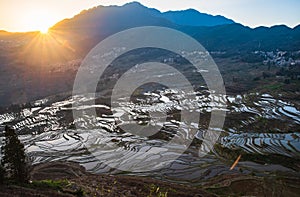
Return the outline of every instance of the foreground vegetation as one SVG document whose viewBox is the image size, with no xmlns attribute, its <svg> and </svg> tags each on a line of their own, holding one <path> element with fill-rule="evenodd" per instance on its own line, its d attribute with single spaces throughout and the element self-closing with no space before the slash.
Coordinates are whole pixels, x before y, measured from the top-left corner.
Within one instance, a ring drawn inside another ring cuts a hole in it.
<svg viewBox="0 0 300 197">
<path fill-rule="evenodd" d="M 0 189 L 0 196 L 88 196 L 131 196 L 168 197 L 207 196 L 294 196 L 298 196 L 299 191 L 300 178 L 294 176 L 286 177 L 282 176 L 270 177 L 262 177 L 258 175 L 244 175 L 240 173 L 234 173 L 230 175 L 220 175 L 202 182 L 201 186 L 197 186 L 190 184 L 182 184 L 166 182 L 161 181 L 147 177 L 140 177 L 120 175 L 116 176 L 106 175 L 96 175 L 88 173 L 76 163 L 66 162 L 53 162 L 46 164 L 41 164 L 34 166 L 31 174 L 32 182 L 25 184 L 10 184 L 2 185 Z M 65 168 L 69 169 L 67 172 Z"/>
<path fill-rule="evenodd" d="M 14 129 L 10 128 L 7 125 L 5 128 L 5 139 L 4 144 L 1 148 L 1 153 L 2 151 L 3 157 L 1 158 L 0 167 L 0 182 L 3 183 L 6 181 L 10 181 L 18 183 L 27 183 L 29 179 L 28 172 L 28 168 L 26 160 L 26 154 L 25 156 L 24 146 L 20 141 Z"/>
</svg>

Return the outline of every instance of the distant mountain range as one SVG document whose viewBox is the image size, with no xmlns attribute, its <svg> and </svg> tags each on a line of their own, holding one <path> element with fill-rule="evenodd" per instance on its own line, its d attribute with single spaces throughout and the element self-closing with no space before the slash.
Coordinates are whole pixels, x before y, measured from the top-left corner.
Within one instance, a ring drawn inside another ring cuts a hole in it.
<svg viewBox="0 0 300 197">
<path fill-rule="evenodd" d="M 73 84 L 73 80 L 81 61 L 92 48 L 105 38 L 113 34 L 126 29 L 142 26 L 160 26 L 172 28 L 188 34 L 200 42 L 208 51 L 218 53 L 211 53 L 213 56 L 217 54 L 223 54 L 218 57 L 239 57 L 251 55 L 255 51 L 300 51 L 300 25 L 292 29 L 283 25 L 280 26 L 252 28 L 246 27 L 222 16 L 213 16 L 201 13 L 195 10 L 173 11 L 162 13 L 156 9 L 148 8 L 138 3 L 130 3 L 123 6 L 99 6 L 82 12 L 72 18 L 63 20 L 59 22 L 51 28 L 49 36 L 43 36 L 39 32 L 13 33 L 4 31 L 0 31 L 0 82 L 0 106 L 15 103 L 20 103 L 40 98 L 62 92 L 70 91 Z M 257 61 L 257 55 L 253 58 Z"/>
<path fill-rule="evenodd" d="M 189 10 L 177 11 L 170 11 L 162 13 L 159 16 L 179 25 L 192 26 L 214 26 L 218 25 L 231 24 L 236 23 L 232 20 L 226 18 L 222 16 L 214 16 L 203 13 L 201 13 L 196 10 L 192 9 L 187 9 Z"/>
<path fill-rule="evenodd" d="M 84 53 L 106 37 L 120 31 L 130 28 L 141 26 L 162 26 L 176 29 L 188 34 L 195 38 L 205 47 L 209 50 L 226 51 L 240 51 L 269 50 L 300 50 L 300 25 L 292 29 L 284 25 L 271 27 L 272 28 L 262 27 L 253 29 L 244 26 L 222 16 L 215 16 L 204 14 L 192 9 L 180 11 L 171 11 L 162 13 L 155 9 L 146 7 L 137 2 L 133 2 L 120 6 L 100 6 L 84 11 L 70 19 L 66 19 L 53 26 L 50 30 L 58 31 L 71 41 L 70 42 L 77 45 Z"/>
<path fill-rule="evenodd" d="M 142 11 L 144 13 L 148 13 L 152 16 L 156 16 L 157 17 L 166 19 L 171 22 L 178 25 L 189 26 L 214 26 L 218 25 L 231 24 L 236 23 L 232 20 L 226 18 L 222 16 L 215 16 L 203 13 L 200 13 L 199 11 L 192 9 L 177 11 L 160 12 L 159 10 L 148 8 L 137 2 L 131 2 L 133 3 L 124 4 L 123 9 L 128 9 L 129 12 L 130 10 L 134 12 L 138 10 Z"/>
<path fill-rule="evenodd" d="M 123 5 L 125 6 L 99 6 L 83 12 L 76 16 L 72 19 L 67 19 L 55 25 L 54 28 L 61 28 L 62 25 L 66 28 L 69 28 L 69 26 L 75 27 L 81 23 L 84 23 L 85 26 L 94 27 L 100 27 L 104 26 L 108 28 L 121 28 L 125 26 L 157 25 L 164 26 L 172 26 L 176 25 L 191 26 L 212 26 L 229 24 L 233 24 L 235 22 L 222 16 L 214 16 L 198 12 L 198 11 L 191 9 L 180 11 L 170 11 L 162 13 L 158 10 L 152 8 L 148 8 L 137 2 L 133 2 Z"/>
<path fill-rule="evenodd" d="M 172 28 L 183 32 L 193 37 L 197 40 L 209 51 L 218 51 L 237 52 L 268 51 L 282 50 L 287 51 L 300 51 L 300 24 L 294 28 L 290 28 L 284 25 L 270 27 L 259 27 L 254 29 L 244 26 L 222 16 L 214 16 L 202 13 L 192 9 L 180 11 L 170 11 L 162 13 L 158 10 L 152 8 L 148 8 L 137 2 L 133 2 L 120 6 L 100 6 L 85 10 L 72 18 L 63 20 L 54 25 L 50 30 L 58 35 L 60 40 L 64 40 L 72 48 L 76 51 L 75 56 L 83 56 L 100 41 L 113 34 L 126 29 L 143 26 L 160 26 Z M 22 40 L 24 36 L 28 41 L 34 37 L 34 33 L 21 33 L 19 34 L 0 31 L 0 39 L 17 38 Z"/>
</svg>

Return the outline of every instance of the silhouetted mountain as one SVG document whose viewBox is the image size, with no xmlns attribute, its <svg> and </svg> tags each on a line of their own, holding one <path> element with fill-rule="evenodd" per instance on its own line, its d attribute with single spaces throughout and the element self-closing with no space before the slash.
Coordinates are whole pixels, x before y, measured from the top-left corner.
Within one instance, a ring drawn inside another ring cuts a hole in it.
<svg viewBox="0 0 300 197">
<path fill-rule="evenodd" d="M 123 30 L 130 28 L 142 26 L 162 26 L 166 27 L 175 28 L 176 26 L 171 22 L 161 17 L 156 16 L 152 13 L 159 12 L 156 10 L 147 8 L 138 3 L 130 3 L 123 6 L 100 6 L 84 11 L 70 19 L 66 19 L 58 23 L 54 26 L 51 29 L 65 35 L 66 38 L 76 45 L 79 45 L 81 50 L 89 48 L 103 39 L 108 36 Z"/>
<path fill-rule="evenodd" d="M 280 25 L 282 26 L 264 27 L 260 27 L 253 29 L 244 26 L 240 24 L 231 24 L 229 25 L 225 25 L 210 27 L 181 27 L 180 30 L 192 36 L 196 39 L 210 51 L 253 51 L 257 50 L 268 51 L 278 50 L 295 51 L 300 49 L 300 40 L 299 27 L 292 29 L 286 26 Z"/>
<path fill-rule="evenodd" d="M 109 7 L 100 6 L 84 11 L 77 15 L 71 19 L 67 19 L 62 21 L 55 25 L 52 29 L 58 30 L 69 31 L 79 33 L 83 31 L 87 31 L 97 33 L 101 32 L 102 35 L 109 35 L 112 33 L 120 31 L 124 29 L 135 27 L 149 25 L 147 26 L 153 25 L 158 26 L 173 27 L 173 23 L 163 18 L 152 15 L 152 10 L 140 5 L 136 3 L 130 3 L 123 6 L 107 6 Z"/>
<path fill-rule="evenodd" d="M 106 31 L 112 33 L 109 31 L 118 31 L 124 28 L 134 27 L 139 26 L 152 25 L 172 27 L 177 25 L 196 26 L 214 26 L 218 25 L 231 24 L 235 22 L 222 16 L 215 16 L 204 14 L 192 9 L 181 11 L 171 11 L 162 13 L 155 9 L 146 7 L 137 2 L 133 2 L 123 5 L 125 6 L 99 6 L 82 12 L 78 15 L 71 19 L 67 19 L 60 22 L 53 27 L 53 29 L 68 29 L 77 30 L 82 29 L 83 25 L 88 28 L 92 28 L 94 30 L 101 30 L 104 35 Z"/>
<path fill-rule="evenodd" d="M 212 26 L 228 24 L 233 24 L 234 22 L 233 20 L 225 18 L 226 17 L 220 16 L 214 16 L 207 14 L 198 12 L 197 10 L 191 9 L 187 9 L 189 10 L 177 11 L 170 11 L 162 13 L 161 15 L 165 18 L 171 21 L 176 24 L 180 25 L 193 26 Z"/>
<path fill-rule="evenodd" d="M 85 53 L 103 39 L 112 34 L 129 28 L 141 26 L 161 26 L 173 28 L 189 34 L 199 41 L 205 47 L 211 51 L 242 51 L 265 50 L 299 50 L 300 43 L 299 32 L 299 26 L 292 29 L 286 26 L 275 26 L 270 28 L 262 27 L 252 29 L 236 23 L 224 17 L 207 15 L 191 9 L 183 11 L 173 11 L 162 13 L 155 9 L 148 8 L 136 2 L 132 2 L 121 6 L 99 6 L 89 10 L 82 12 L 71 19 L 64 20 L 56 24 L 51 30 L 62 33 L 77 49 L 81 53 Z M 195 26 L 197 25 L 206 25 L 204 26 Z"/>
<path fill-rule="evenodd" d="M 177 11 L 159 12 L 161 11 L 152 8 L 148 8 L 144 6 L 138 2 L 134 2 L 126 4 L 125 3 L 124 7 L 129 7 L 133 10 L 139 9 L 143 9 L 145 13 L 147 11 L 150 15 L 155 16 L 166 19 L 177 25 L 196 26 L 213 26 L 220 25 L 236 23 L 233 20 L 225 18 L 226 17 L 220 16 L 215 16 L 203 13 L 200 13 L 199 11 L 192 9 Z"/>
<path fill-rule="evenodd" d="M 76 71 L 81 61 L 92 48 L 102 40 L 111 35 L 120 31 L 134 27 L 145 26 L 158 26 L 169 27 L 183 32 L 193 37 L 197 40 L 209 51 L 220 51 L 223 58 L 235 56 L 236 57 L 244 57 L 256 50 L 265 51 L 300 51 L 300 25 L 292 29 L 283 25 L 271 27 L 260 27 L 253 29 L 236 23 L 213 26 L 205 26 L 183 25 L 175 24 L 186 20 L 185 16 L 178 22 L 175 23 L 163 16 L 164 14 L 157 10 L 148 8 L 138 3 L 130 3 L 123 6 L 100 6 L 84 11 L 70 19 L 62 20 L 50 29 L 50 34 L 46 35 L 42 35 L 38 32 L 14 33 L 4 31 L 0 31 L 0 70 L 2 81 L 0 84 L 0 104 L 4 105 L 15 103 L 20 103 L 67 91 L 71 89 Z M 191 10 L 174 12 L 181 14 L 187 12 L 194 12 Z"/>
</svg>

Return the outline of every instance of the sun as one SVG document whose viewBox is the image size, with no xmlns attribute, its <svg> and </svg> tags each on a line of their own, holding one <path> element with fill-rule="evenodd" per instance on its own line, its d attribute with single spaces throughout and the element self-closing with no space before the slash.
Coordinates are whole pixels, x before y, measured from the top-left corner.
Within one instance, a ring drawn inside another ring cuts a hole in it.
<svg viewBox="0 0 300 197">
<path fill-rule="evenodd" d="M 30 31 L 38 31 L 42 34 L 46 34 L 48 33 L 48 29 L 56 23 L 55 18 L 53 14 L 51 13 L 49 13 L 40 9 L 33 9 L 31 13 L 29 13 L 22 18 L 22 21 L 24 29 L 28 29 Z"/>
<path fill-rule="evenodd" d="M 42 34 L 47 34 L 51 25 L 50 26 L 50 22 L 46 20 L 43 20 L 39 21 L 35 21 L 33 25 L 31 26 L 36 29 Z"/>
<path fill-rule="evenodd" d="M 41 34 L 47 34 L 49 30 L 49 28 L 47 27 L 40 27 L 39 30 Z"/>
</svg>

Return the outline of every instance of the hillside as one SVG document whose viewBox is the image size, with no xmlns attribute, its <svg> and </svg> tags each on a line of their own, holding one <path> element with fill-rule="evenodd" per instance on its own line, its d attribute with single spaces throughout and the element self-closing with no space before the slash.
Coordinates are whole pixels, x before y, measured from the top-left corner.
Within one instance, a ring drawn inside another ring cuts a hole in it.
<svg viewBox="0 0 300 197">
<path fill-rule="evenodd" d="M 287 177 L 264 179 L 258 176 L 247 176 L 239 174 L 225 175 L 203 181 L 203 186 L 196 186 L 184 184 L 170 183 L 146 177 L 135 177 L 123 175 L 114 176 L 102 174 L 103 175 L 96 175 L 88 173 L 84 168 L 75 163 L 69 162 L 53 162 L 46 164 L 41 164 L 34 166 L 31 172 L 32 183 L 23 186 L 13 185 L 1 186 L 0 191 L 0 195 L 4 195 L 8 197 L 12 196 L 57 196 L 61 197 L 84 196 L 128 196 L 132 197 L 139 196 L 161 196 L 184 197 L 201 196 L 205 197 L 224 196 L 234 196 L 238 194 L 245 196 L 271 196 L 275 193 L 279 195 L 297 196 L 298 191 L 297 186 L 300 182 L 299 178 L 291 176 Z"/>
<path fill-rule="evenodd" d="M 0 93 L 1 105 L 16 104 L 34 100 L 59 93 L 63 93 L 71 90 L 74 78 L 82 60 L 91 49 L 104 39 L 113 34 L 130 28 L 144 26 L 160 26 L 172 28 L 183 32 L 195 38 L 215 57 L 222 58 L 237 58 L 237 66 L 241 69 L 240 73 L 245 67 L 245 73 L 253 73 L 252 78 L 261 78 L 261 73 L 267 71 L 261 64 L 258 70 L 253 70 L 257 65 L 247 67 L 243 66 L 243 62 L 262 63 L 266 60 L 275 61 L 288 60 L 291 56 L 295 62 L 299 57 L 298 52 L 300 48 L 300 25 L 292 29 L 284 25 L 271 27 L 250 28 L 221 17 L 224 24 L 214 23 L 220 18 L 200 13 L 194 10 L 178 11 L 162 13 L 157 10 L 146 7 L 138 3 L 130 3 L 123 6 L 99 6 L 82 12 L 72 18 L 63 20 L 52 27 L 47 35 L 42 35 L 38 32 L 12 33 L 4 31 L 0 31 L 0 75 L 3 79 L 0 84 L 1 89 Z M 235 74 L 228 69 L 233 61 L 221 59 L 219 64 L 223 77 L 228 78 L 227 87 Z M 207 26 L 194 26 L 199 24 L 189 24 L 184 22 L 191 22 L 188 17 L 195 17 L 196 22 L 206 23 Z M 257 85 L 248 79 L 246 87 L 242 89 L 244 91 L 257 87 Z M 289 73 L 293 72 L 296 78 L 298 71 L 298 67 L 289 71 L 280 73 Z M 271 75 L 275 76 L 279 69 L 274 67 Z M 282 53 L 286 53 L 285 58 L 277 55 Z M 271 58 L 266 56 L 267 52 L 273 54 Z M 242 90 L 236 87 L 229 87 L 228 90 L 233 89 Z M 255 50 L 259 53 L 254 54 Z"/>
<path fill-rule="evenodd" d="M 99 42 L 108 36 L 120 31 L 134 27 L 145 26 L 160 26 L 172 28 L 182 31 L 195 38 L 209 51 L 250 51 L 261 50 L 265 51 L 280 50 L 294 51 L 300 49 L 300 35 L 299 26 L 292 29 L 286 26 L 275 26 L 270 28 L 262 27 L 252 29 L 243 25 L 234 23 L 234 21 L 221 16 L 213 16 L 201 13 L 195 10 L 173 11 L 162 13 L 157 10 L 146 7 L 138 3 L 130 3 L 123 6 L 110 6 L 106 7 L 100 6 L 83 12 L 70 19 L 63 20 L 52 27 L 51 30 L 55 32 L 59 32 L 76 45 L 81 46 L 78 48 L 89 50 Z"/>
</svg>

